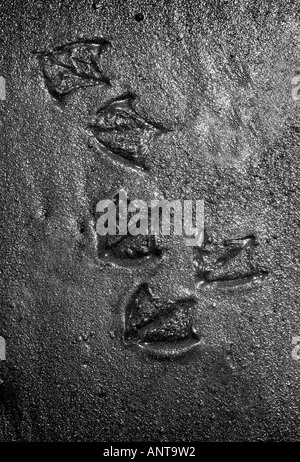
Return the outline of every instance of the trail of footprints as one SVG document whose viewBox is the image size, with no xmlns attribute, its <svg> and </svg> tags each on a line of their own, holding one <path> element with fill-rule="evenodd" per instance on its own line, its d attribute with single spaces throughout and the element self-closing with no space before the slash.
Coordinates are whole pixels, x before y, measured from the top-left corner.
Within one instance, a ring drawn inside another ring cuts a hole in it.
<svg viewBox="0 0 300 462">
<path fill-rule="evenodd" d="M 135 95 L 126 94 L 107 103 L 97 111 L 94 118 L 86 128 L 99 144 L 99 155 L 102 149 L 119 157 L 120 161 L 125 160 L 141 168 L 146 171 L 149 149 L 156 137 L 170 131 L 163 126 L 138 115 L 134 109 Z M 165 300 L 158 300 L 152 297 L 147 284 L 142 284 L 133 295 L 126 308 L 125 319 L 124 340 L 130 343 L 159 344 L 163 343 L 170 344 L 189 342 L 188 345 L 194 345 L 200 340 L 193 328 L 193 320 L 195 304 L 193 300 L 180 300 L 175 303 Z M 52 97 L 60 104 L 64 103 L 69 94 L 83 87 L 98 85 L 112 85 L 102 69 L 102 56 L 111 48 L 111 42 L 101 39 L 79 41 L 66 44 L 49 51 L 37 53 L 47 89 Z M 257 277 L 264 277 L 268 272 L 259 268 L 255 258 L 255 250 L 258 244 L 255 236 L 251 235 L 236 239 L 226 240 L 221 244 L 212 243 L 207 236 L 201 247 L 194 248 L 193 255 L 195 266 L 195 284 L 203 288 L 213 285 L 229 285 L 236 286 Z M 159 261 L 164 252 L 164 248 L 160 247 L 155 240 L 155 236 L 123 236 L 118 235 L 102 237 L 98 235 L 97 257 L 101 260 L 115 261 L 120 265 L 134 268 L 137 261 L 148 263 L 150 258 Z"/>
</svg>

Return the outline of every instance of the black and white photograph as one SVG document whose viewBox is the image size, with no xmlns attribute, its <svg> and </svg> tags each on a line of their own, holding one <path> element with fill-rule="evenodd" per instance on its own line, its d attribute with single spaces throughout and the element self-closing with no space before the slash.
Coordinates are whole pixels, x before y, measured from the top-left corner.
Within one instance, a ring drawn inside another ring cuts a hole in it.
<svg viewBox="0 0 300 462">
<path fill-rule="evenodd" d="M 0 283 L 0 443 L 98 443 L 97 458 L 202 457 L 202 443 L 281 443 L 300 441 L 300 89 L 300 0 L 0 0 L 0 198 L 1 206 Z"/>
</svg>

